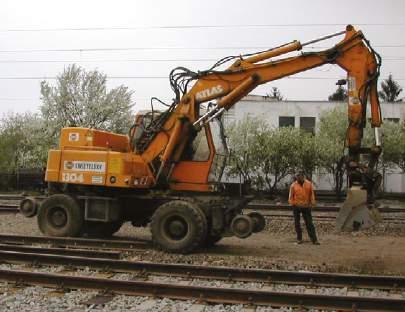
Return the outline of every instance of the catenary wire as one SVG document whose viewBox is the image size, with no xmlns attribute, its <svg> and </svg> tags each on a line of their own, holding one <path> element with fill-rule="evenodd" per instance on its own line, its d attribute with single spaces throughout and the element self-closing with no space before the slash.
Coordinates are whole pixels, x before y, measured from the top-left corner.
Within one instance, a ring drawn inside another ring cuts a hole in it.
<svg viewBox="0 0 405 312">
<path fill-rule="evenodd" d="M 70 60 L 0 60 L 0 64 L 17 63 L 87 63 L 85 62 L 92 63 L 114 63 L 135 62 L 211 62 L 218 61 L 215 59 L 98 59 L 79 59 L 73 60 L 74 59 Z M 405 61 L 405 57 L 386 57 L 382 56 L 384 61 Z"/>
<path fill-rule="evenodd" d="M 332 27 L 345 26 L 348 24 L 342 23 L 308 23 L 304 24 L 300 23 L 294 24 L 245 24 L 223 25 L 169 25 L 153 26 L 111 27 L 102 26 L 100 27 L 82 27 L 48 28 L 20 28 L 0 29 L 0 32 L 54 32 L 77 31 L 131 31 L 142 30 L 165 29 L 170 29 L 177 30 L 181 29 L 185 30 L 190 29 L 212 29 L 210 28 L 219 29 L 246 28 L 274 28 L 280 27 L 284 28 L 293 27 Z M 405 26 L 405 23 L 353 23 L 354 25 L 359 26 L 396 27 L 401 27 Z"/>
<path fill-rule="evenodd" d="M 16 77 L 0 77 L 0 80 L 45 80 L 49 79 L 50 80 L 54 80 L 58 78 L 54 76 L 18 76 Z M 108 76 L 108 79 L 166 79 L 169 77 L 165 76 Z M 303 80 L 335 80 L 343 78 L 341 77 L 285 77 L 282 79 Z M 395 80 L 399 80 L 401 81 L 405 80 L 405 78 L 395 78 Z"/>
<path fill-rule="evenodd" d="M 97 48 L 71 48 L 49 49 L 20 49 L 0 50 L 0 53 L 31 53 L 54 52 L 89 52 L 112 51 L 133 51 L 140 50 L 140 51 L 147 50 L 198 50 L 228 50 L 235 49 L 240 50 L 244 49 L 248 50 L 253 49 L 257 50 L 260 49 L 268 49 L 268 46 L 237 46 L 233 47 L 229 46 L 215 47 L 189 47 L 171 46 L 166 47 L 127 47 Z M 405 44 L 382 44 L 380 45 L 374 45 L 375 48 L 405 48 Z M 305 47 L 312 49 L 323 49 L 331 47 L 318 46 L 314 47 Z"/>
</svg>

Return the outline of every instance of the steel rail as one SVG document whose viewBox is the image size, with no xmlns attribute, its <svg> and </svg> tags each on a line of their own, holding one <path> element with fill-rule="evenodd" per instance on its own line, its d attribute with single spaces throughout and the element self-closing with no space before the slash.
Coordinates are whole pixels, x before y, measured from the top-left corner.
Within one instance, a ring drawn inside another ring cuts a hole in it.
<svg viewBox="0 0 405 312">
<path fill-rule="evenodd" d="M 251 202 L 245 207 L 249 209 L 264 210 L 290 210 L 292 205 L 286 204 L 274 204 L 255 202 Z M 335 205 L 320 205 L 312 208 L 313 211 L 332 212 L 338 212 L 340 208 L 341 203 Z M 392 213 L 401 213 L 401 212 L 405 213 L 405 208 L 397 207 L 383 207 L 379 208 L 379 212 Z M 24 196 L 6 195 L 0 195 L 0 199 L 7 200 L 21 200 L 25 198 Z M 0 207 L 13 207 L 18 208 L 18 205 L 12 204 L 1 204 Z M 40 199 L 38 200 L 44 199 L 44 196 L 36 196 L 35 198 Z"/>
<path fill-rule="evenodd" d="M 22 200 L 24 197 L 25 196 L 13 194 L 1 194 L 0 196 L 0 200 Z"/>
<path fill-rule="evenodd" d="M 16 245 L 0 244 L 0 251 L 9 251 L 25 253 L 42 254 L 48 254 L 69 256 L 84 257 L 102 258 L 113 259 L 121 259 L 121 252 L 115 251 L 96 250 L 82 249 L 53 248 L 45 247 L 40 247 L 26 246 Z"/>
<path fill-rule="evenodd" d="M 263 213 L 262 215 L 267 218 L 276 219 L 293 219 L 293 215 L 291 214 L 273 214 Z M 325 221 L 332 222 L 336 221 L 336 216 L 322 215 L 316 215 L 312 215 L 314 221 Z M 403 217 L 383 217 L 382 221 L 397 224 L 405 224 L 405 218 Z"/>
<path fill-rule="evenodd" d="M 2 205 L 4 204 L 0 205 L 0 214 L 8 214 L 15 213 L 15 214 L 19 213 L 19 209 L 17 205 Z"/>
<path fill-rule="evenodd" d="M 0 204 L 0 208 L 17 208 L 20 207 L 16 204 Z"/>
<path fill-rule="evenodd" d="M 116 240 L 112 239 L 110 240 L 81 238 L 61 237 L 35 236 L 14 235 L 10 234 L 0 234 L 0 243 L 7 244 L 50 244 L 54 246 L 86 247 L 95 247 L 99 249 L 121 249 L 119 250 L 143 249 L 149 246 L 149 242 L 145 240 L 136 240 L 132 241 L 128 240 Z"/>
<path fill-rule="evenodd" d="M 250 290 L 234 288 L 222 288 L 169 284 L 139 281 L 127 281 L 111 279 L 79 276 L 68 276 L 59 274 L 39 273 L 11 270 L 0 270 L 0 280 L 10 282 L 16 282 L 21 285 L 24 284 L 67 289 L 86 289 L 99 290 L 128 295 L 161 297 L 166 298 L 185 300 L 193 299 L 202 302 L 222 303 L 233 304 L 247 304 L 296 307 L 306 307 L 322 309 L 331 309 L 351 311 L 404 311 L 405 307 L 405 300 L 401 299 L 342 296 L 335 296 L 315 294 L 306 294 L 257 290 Z"/>
<path fill-rule="evenodd" d="M 282 211 L 292 211 L 292 206 L 287 204 L 283 204 L 279 205 L 275 204 L 257 203 L 252 202 L 254 203 L 249 203 L 246 207 L 247 209 L 258 210 Z M 338 212 L 340 208 L 340 206 L 335 206 L 332 205 L 328 206 L 316 206 L 310 209 L 313 211 L 320 212 Z M 379 211 L 385 213 L 405 213 L 405 208 L 395 207 L 389 208 L 391 207 L 381 207 L 383 208 L 378 208 Z"/>
<path fill-rule="evenodd" d="M 173 264 L 129 261 L 78 257 L 15 252 L 9 251 L 0 251 L 0 258 L 3 262 L 12 263 L 33 263 L 47 265 L 65 265 L 81 267 L 88 267 L 116 272 L 137 273 L 144 275 L 149 274 L 199 278 L 249 282 L 268 283 L 278 283 L 298 285 L 323 286 L 334 287 L 369 288 L 405 290 L 405 277 L 391 276 L 383 276 L 361 275 L 329 273 L 284 271 L 256 269 L 249 269 L 226 267 L 179 264 Z"/>
</svg>

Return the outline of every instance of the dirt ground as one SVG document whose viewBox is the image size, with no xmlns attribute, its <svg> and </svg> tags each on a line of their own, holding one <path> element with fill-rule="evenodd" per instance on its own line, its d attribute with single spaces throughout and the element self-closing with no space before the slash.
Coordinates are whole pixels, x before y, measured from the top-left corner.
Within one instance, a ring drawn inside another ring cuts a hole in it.
<svg viewBox="0 0 405 312">
<path fill-rule="evenodd" d="M 327 271 L 331 270 L 336 271 L 387 274 L 398 274 L 405 275 L 405 237 L 383 236 L 368 237 L 360 234 L 356 236 L 348 235 L 326 234 L 319 237 L 321 245 L 313 245 L 307 238 L 302 245 L 295 245 L 295 240 L 293 235 L 287 235 L 273 234 L 268 232 L 257 234 L 246 240 L 241 240 L 233 238 L 226 239 L 216 247 L 217 251 L 223 250 L 226 254 L 253 255 L 257 257 L 261 257 L 270 261 L 280 261 L 297 265 L 297 267 L 317 267 Z"/>
<path fill-rule="evenodd" d="M 137 260 L 192 263 L 197 264 L 212 264 L 262 268 L 343 272 L 405 275 L 405 225 L 398 224 L 394 225 L 381 224 L 379 228 L 366 232 L 335 234 L 333 228 L 333 224 L 315 223 L 321 245 L 313 245 L 304 233 L 304 243 L 300 245 L 295 244 L 294 228 L 291 220 L 276 220 L 269 224 L 264 232 L 253 235 L 247 239 L 225 238 L 212 248 L 201 250 L 191 255 L 169 255 L 162 252 L 151 250 L 137 252 L 132 259 Z M 35 235 L 41 235 L 37 227 L 36 218 L 28 219 L 20 215 L 0 215 L 0 233 Z M 115 236 L 122 238 L 143 238 L 150 239 L 149 229 L 135 228 L 126 223 Z"/>
</svg>

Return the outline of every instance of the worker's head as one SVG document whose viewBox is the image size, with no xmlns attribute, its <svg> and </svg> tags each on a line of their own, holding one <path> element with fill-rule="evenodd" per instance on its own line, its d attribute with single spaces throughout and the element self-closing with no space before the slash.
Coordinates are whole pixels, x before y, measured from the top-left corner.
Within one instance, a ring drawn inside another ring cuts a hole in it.
<svg viewBox="0 0 405 312">
<path fill-rule="evenodd" d="M 305 180 L 305 175 L 303 171 L 298 171 L 296 175 L 297 181 L 302 184 Z"/>
</svg>

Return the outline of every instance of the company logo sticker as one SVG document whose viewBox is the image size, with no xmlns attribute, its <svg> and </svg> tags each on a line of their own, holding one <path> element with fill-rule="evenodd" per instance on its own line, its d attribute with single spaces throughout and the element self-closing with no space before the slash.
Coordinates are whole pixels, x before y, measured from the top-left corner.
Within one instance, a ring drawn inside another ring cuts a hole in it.
<svg viewBox="0 0 405 312">
<path fill-rule="evenodd" d="M 195 98 L 200 101 L 201 101 L 212 96 L 221 94 L 224 90 L 222 86 L 221 85 L 217 85 L 217 86 L 200 91 L 196 93 Z"/>
<path fill-rule="evenodd" d="M 69 133 L 69 141 L 71 142 L 75 142 L 79 141 L 80 137 L 80 134 L 76 132 L 71 132 L 73 133 Z"/>
<path fill-rule="evenodd" d="M 64 161 L 64 169 L 67 170 L 72 170 L 81 171 L 92 172 L 105 173 L 106 169 L 106 165 L 105 162 L 101 162 L 81 161 Z"/>
</svg>

